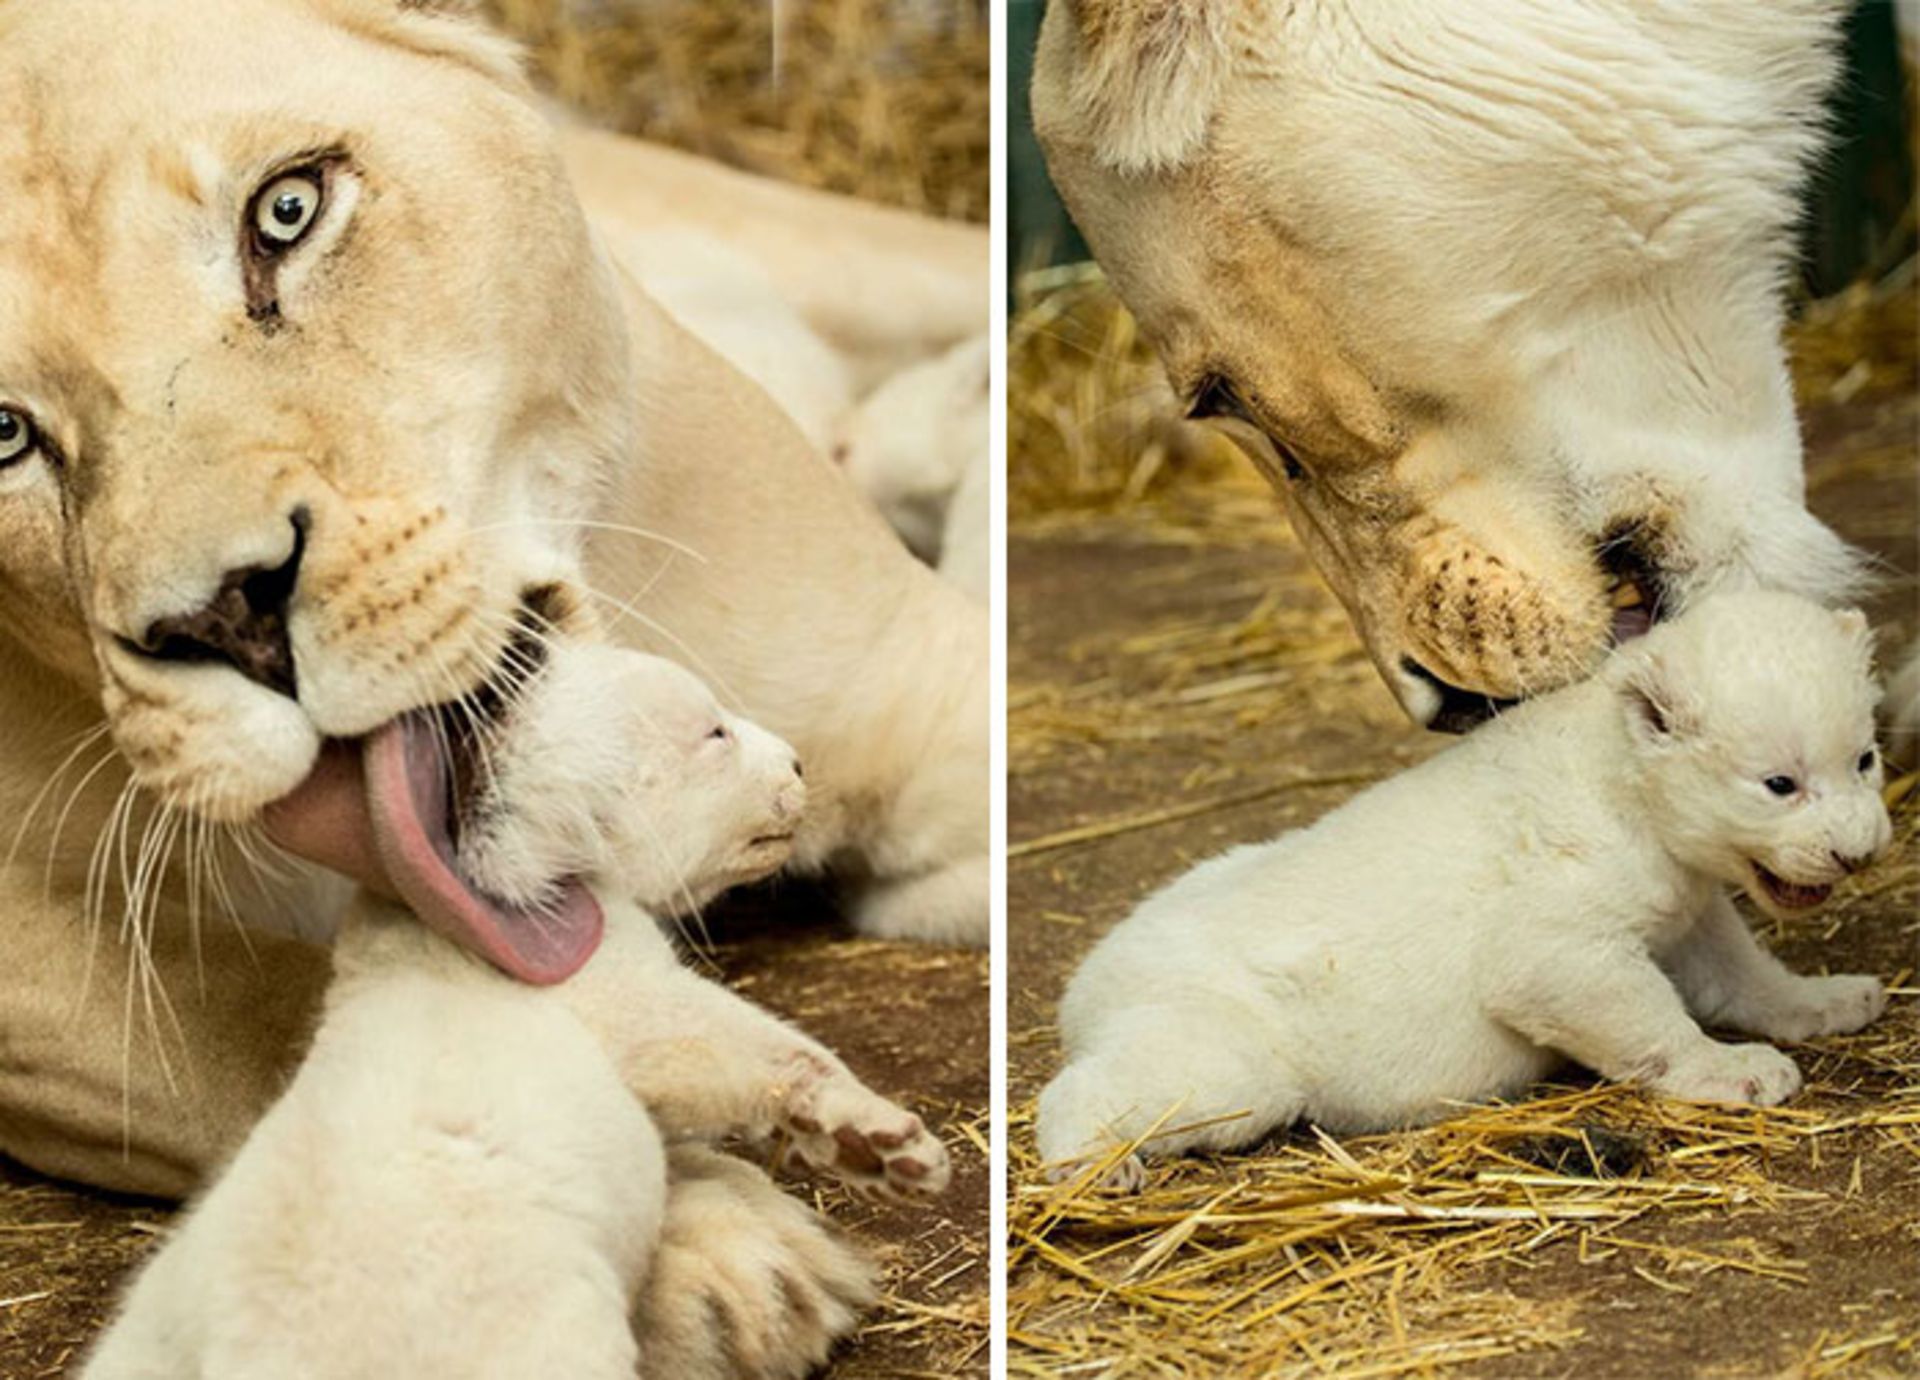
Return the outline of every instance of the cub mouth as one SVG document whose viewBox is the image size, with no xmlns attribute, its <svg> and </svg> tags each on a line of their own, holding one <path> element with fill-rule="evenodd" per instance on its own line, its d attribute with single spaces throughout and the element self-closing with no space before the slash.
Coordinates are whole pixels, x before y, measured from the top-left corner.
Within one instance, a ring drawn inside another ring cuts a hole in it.
<svg viewBox="0 0 1920 1380">
<path fill-rule="evenodd" d="M 1834 889 L 1832 883 L 1814 884 L 1795 883 L 1782 878 L 1757 861 L 1750 860 L 1750 866 L 1765 896 L 1781 909 L 1791 911 L 1811 909 L 1823 904 L 1829 899 Z"/>
<path fill-rule="evenodd" d="M 516 979 L 541 986 L 564 981 L 590 960 L 602 937 L 605 916 L 592 892 L 577 878 L 557 879 L 549 897 L 536 906 L 516 905 L 489 894 L 462 874 L 458 861 L 460 835 L 485 770 L 483 732 L 504 714 L 505 701 L 496 687 L 479 693 L 465 711 L 443 706 L 410 711 L 360 740 L 329 742 L 308 781 L 266 810 L 262 822 L 270 838 L 289 852 L 346 875 L 374 892 L 407 905 L 423 923 Z M 544 658 L 544 646 L 523 614 L 522 629 L 504 654 L 497 685 L 525 675 Z"/>
</svg>

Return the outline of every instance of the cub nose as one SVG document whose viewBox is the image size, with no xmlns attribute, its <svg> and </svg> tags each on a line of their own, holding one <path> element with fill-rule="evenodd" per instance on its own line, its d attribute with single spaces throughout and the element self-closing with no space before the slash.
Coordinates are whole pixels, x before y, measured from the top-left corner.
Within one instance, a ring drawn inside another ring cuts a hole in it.
<svg viewBox="0 0 1920 1380">
<path fill-rule="evenodd" d="M 213 600 L 192 614 L 159 618 L 149 625 L 133 648 L 158 661 L 225 663 L 256 683 L 293 699 L 297 694 L 294 660 L 287 625 L 287 610 L 297 585 L 311 517 L 304 506 L 289 516 L 295 534 L 290 556 L 276 568 L 249 567 L 228 572 Z"/>
</svg>

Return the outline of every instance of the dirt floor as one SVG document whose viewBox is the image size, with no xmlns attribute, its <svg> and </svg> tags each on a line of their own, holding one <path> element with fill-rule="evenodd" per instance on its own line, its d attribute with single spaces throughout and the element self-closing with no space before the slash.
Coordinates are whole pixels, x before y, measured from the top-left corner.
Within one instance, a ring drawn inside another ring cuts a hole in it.
<svg viewBox="0 0 1920 1380">
<path fill-rule="evenodd" d="M 792 1184 L 877 1255 L 885 1272 L 886 1300 L 828 1372 L 835 1377 L 964 1376 L 986 1373 L 989 1284 L 986 1233 L 990 1177 L 986 1159 L 989 1045 L 987 961 L 981 954 L 859 940 L 835 924 L 827 899 L 802 887 L 724 907 L 712 918 L 717 968 L 735 988 L 836 1048 L 870 1085 L 912 1108 L 939 1130 L 954 1156 L 955 1184 L 936 1205 L 925 1208 L 881 1207 L 803 1182 Z M 0 1380 L 67 1375 L 105 1318 L 124 1275 L 163 1237 L 170 1212 L 164 1205 L 120 1200 L 50 1182 L 0 1160 Z"/>
<path fill-rule="evenodd" d="M 1206 856 L 1310 821 L 1365 785 L 1446 744 L 1404 722 L 1258 480 L 1234 478 L 1173 487 L 1124 513 L 1056 514 L 1016 522 L 1010 546 L 1010 1064 L 1016 1165 L 1010 1302 L 1015 1374 L 1399 1373 L 1459 1364 L 1486 1375 L 1570 1376 L 1920 1373 L 1920 1015 L 1912 972 L 1920 923 L 1913 802 L 1902 812 L 1904 855 L 1818 920 L 1769 937 L 1798 968 L 1872 971 L 1902 986 L 1889 1014 L 1871 1033 L 1795 1050 L 1812 1085 L 1788 1119 L 1683 1123 L 1639 1095 L 1572 1085 L 1538 1113 L 1580 1150 L 1578 1167 L 1544 1160 L 1537 1224 L 1492 1203 L 1486 1184 L 1542 1161 L 1522 1107 L 1505 1116 L 1511 1136 L 1420 1134 L 1331 1145 L 1296 1132 L 1252 1155 L 1174 1166 L 1133 1207 L 1041 1182 L 1032 1160 L 1030 1101 L 1057 1065 L 1054 1004 L 1074 963 L 1146 893 Z M 1916 409 L 1912 371 L 1904 364 L 1866 395 L 1826 386 L 1806 414 L 1812 506 L 1883 562 L 1891 578 L 1869 608 L 1887 646 L 1903 647 L 1916 632 Z M 1373 1235 L 1376 1216 L 1316 1217 L 1286 1241 L 1261 1241 L 1256 1219 L 1308 1211 L 1302 1185 L 1360 1181 L 1425 1220 L 1395 1238 Z"/>
</svg>

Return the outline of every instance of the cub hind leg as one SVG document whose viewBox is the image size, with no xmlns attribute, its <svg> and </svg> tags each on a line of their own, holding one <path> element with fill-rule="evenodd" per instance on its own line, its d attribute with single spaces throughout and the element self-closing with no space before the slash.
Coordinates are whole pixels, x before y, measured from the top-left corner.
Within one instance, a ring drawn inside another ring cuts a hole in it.
<svg viewBox="0 0 1920 1380">
<path fill-rule="evenodd" d="M 1167 1007 L 1131 1010 L 1124 1022 L 1111 1022 L 1097 1032 L 1048 1085 L 1038 1100 L 1037 1131 L 1040 1155 L 1062 1177 L 1142 1137 L 1151 1137 L 1112 1171 L 1110 1182 L 1131 1191 L 1144 1183 L 1144 1157 L 1162 1157 L 1197 1150 L 1244 1148 L 1299 1118 L 1307 1100 L 1295 1077 L 1267 1051 L 1222 1041 L 1212 1023 L 1195 1033 L 1192 1012 Z"/>
</svg>

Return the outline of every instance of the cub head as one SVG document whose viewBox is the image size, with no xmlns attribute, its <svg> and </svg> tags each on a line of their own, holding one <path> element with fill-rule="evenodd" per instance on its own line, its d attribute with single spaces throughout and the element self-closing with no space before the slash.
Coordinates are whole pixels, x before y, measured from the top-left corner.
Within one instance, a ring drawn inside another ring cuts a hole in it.
<svg viewBox="0 0 1920 1380">
<path fill-rule="evenodd" d="M 1062 0 L 1048 7 L 1033 85 L 1033 117 L 1054 181 L 1190 413 L 1231 435 L 1278 491 L 1304 545 L 1356 624 L 1380 673 L 1413 719 L 1437 728 L 1467 728 L 1498 704 L 1588 675 L 1612 643 L 1720 585 L 1760 585 L 1835 600 L 1857 573 L 1848 549 L 1806 512 L 1778 303 L 1799 179 L 1814 146 L 1839 12 L 1831 0 L 1782 0 L 1759 26 L 1742 5 L 1561 7 L 1500 0 L 1482 6 L 1267 4 L 1244 0 Z"/>
<path fill-rule="evenodd" d="M 460 842 L 462 872 L 484 890 L 514 902 L 529 902 L 562 876 L 587 874 L 651 910 L 688 914 L 728 888 L 765 878 L 787 863 L 806 798 L 801 768 L 793 749 L 773 734 L 721 707 L 702 679 L 670 660 L 607 646 L 556 646 L 545 667 L 509 712 L 475 784 L 484 794 Z"/>
<path fill-rule="evenodd" d="M 1823 904 L 1840 878 L 1866 866 L 1890 843 L 1891 825 L 1880 793 L 1884 772 L 1873 734 L 1877 691 L 1872 675 L 1872 638 L 1858 611 L 1835 613 L 1792 595 L 1750 592 L 1717 595 L 1613 657 L 1604 673 L 1626 721 L 1649 819 L 1682 862 L 1747 892 L 1763 911 L 1779 917 Z"/>
<path fill-rule="evenodd" d="M 362 735 L 411 709 L 472 694 L 495 676 L 530 592 L 570 576 L 596 475 L 629 445 L 628 355 L 618 298 L 508 48 L 450 6 L 379 0 L 18 0 L 0 9 L 0 182 L 0 505 L 0 658 L 27 660 L 102 703 L 136 779 L 166 801 L 224 819 L 246 819 L 305 779 L 324 740 Z"/>
<path fill-rule="evenodd" d="M 600 691 L 619 706 L 620 743 L 627 771 L 613 834 L 622 844 L 616 865 L 629 893 L 643 903 L 678 913 L 697 908 L 725 890 L 770 876 L 788 862 L 806 797 L 802 768 L 793 749 L 783 740 L 744 717 L 725 711 L 702 679 L 672 661 L 631 653 L 609 653 L 625 665 Z"/>
<path fill-rule="evenodd" d="M 853 481 L 876 505 L 915 555 L 932 562 L 940 556 L 947 509 L 970 463 L 983 454 L 989 442 L 989 343 L 985 336 L 960 343 L 945 354 L 895 374 L 838 423 L 831 453 Z"/>
</svg>

